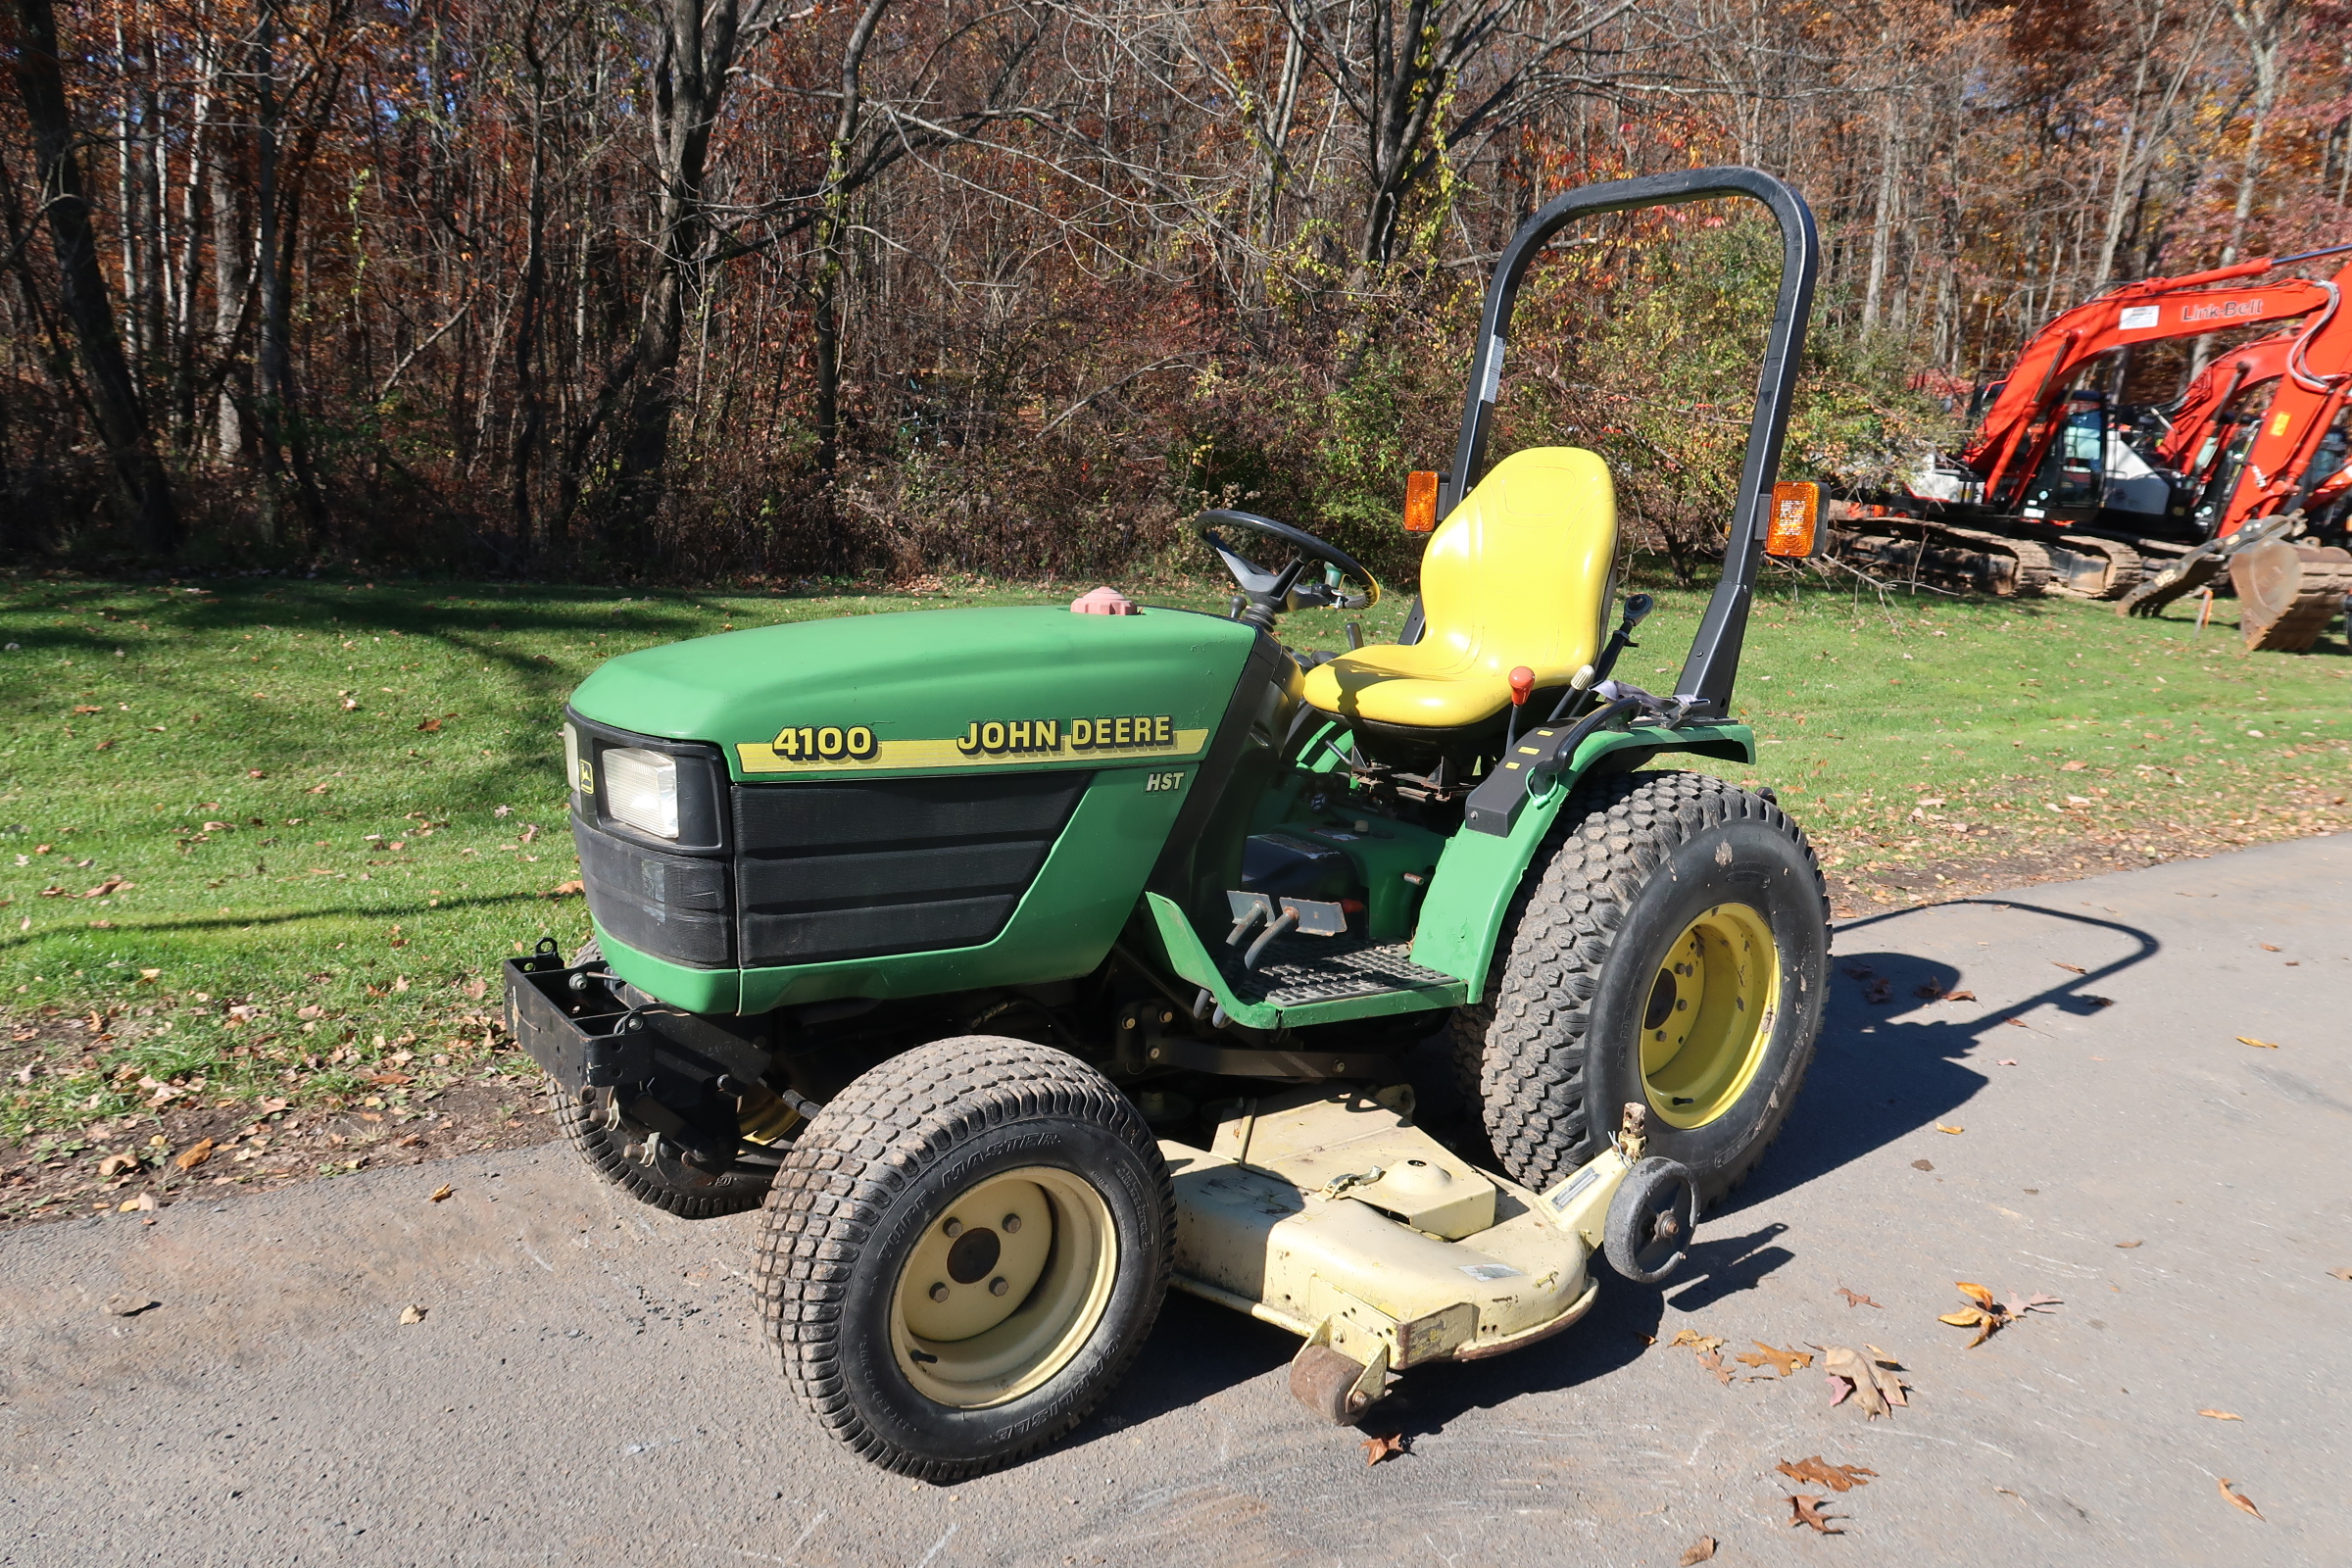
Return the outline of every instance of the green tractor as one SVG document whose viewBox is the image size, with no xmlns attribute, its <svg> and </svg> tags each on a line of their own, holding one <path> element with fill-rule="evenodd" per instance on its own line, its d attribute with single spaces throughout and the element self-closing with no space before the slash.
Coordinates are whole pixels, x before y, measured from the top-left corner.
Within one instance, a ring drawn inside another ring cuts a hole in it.
<svg viewBox="0 0 2352 1568">
<path fill-rule="evenodd" d="M 1417 605 L 1398 643 L 1298 658 L 1274 636 L 1286 612 L 1374 603 L 1380 587 L 1347 553 L 1279 520 L 1212 511 L 1199 524 L 1239 590 L 1231 617 L 1136 605 L 1101 589 L 1070 607 L 962 609 L 788 624 L 694 640 L 611 661 L 576 690 L 564 729 L 572 820 L 596 940 L 568 961 L 552 941 L 508 964 L 508 1025 L 547 1071 L 561 1126 L 600 1176 L 671 1214 L 708 1217 L 765 1204 L 757 1276 L 764 1319 L 799 1396 L 836 1438 L 889 1469 L 948 1481 L 1014 1461 L 1066 1434 L 1104 1396 L 1147 1338 L 1170 1285 L 1298 1334 L 1291 1389 L 1319 1418 L 1349 1422 L 1413 1367 L 1503 1353 L 1575 1324 L 1597 1297 L 1592 1257 L 1652 1283 L 1680 1259 L 1699 1210 L 1750 1171 L 1789 1111 L 1824 1011 L 1828 905 L 1812 850 L 1769 791 L 1642 763 L 1673 754 L 1752 763 L 1755 739 L 1728 711 L 1759 558 L 1812 551 L 1810 487 L 1773 485 L 1815 275 L 1815 229 L 1797 194 L 1756 171 L 1718 168 L 1589 187 L 1549 203 L 1513 237 L 1492 286 L 1451 472 L 1413 476 L 1405 521 L 1430 526 Z M 1649 600 L 1635 593 L 1612 632 L 1618 541 L 1611 476 L 1590 451 L 1538 447 L 1482 466 L 1515 295 L 1527 267 L 1574 219 L 1726 195 L 1760 200 L 1779 221 L 1784 262 L 1723 573 L 1671 697 L 1609 678 Z M 1468 1115 L 1450 1147 L 1417 1126 L 1404 1054 L 1446 1030 Z"/>
</svg>

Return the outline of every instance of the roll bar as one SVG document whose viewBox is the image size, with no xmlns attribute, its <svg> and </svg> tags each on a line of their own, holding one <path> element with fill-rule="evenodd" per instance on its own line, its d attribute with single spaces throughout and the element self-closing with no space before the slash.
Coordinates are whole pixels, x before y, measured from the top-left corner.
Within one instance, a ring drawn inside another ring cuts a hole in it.
<svg viewBox="0 0 2352 1568">
<path fill-rule="evenodd" d="M 1488 291 L 1457 447 L 1440 502 L 1441 516 L 1468 495 L 1483 466 L 1517 292 L 1533 260 L 1559 230 L 1580 218 L 1715 197 L 1745 196 L 1762 203 L 1774 216 L 1783 240 L 1782 270 L 1719 585 L 1704 614 L 1674 694 L 1689 701 L 1690 717 L 1726 717 L 1769 520 L 1771 487 L 1777 473 L 1809 316 L 1818 263 L 1818 241 L 1812 215 L 1797 191 L 1768 173 L 1742 167 L 1715 167 L 1586 186 L 1550 201 L 1521 226 L 1507 246 Z"/>
</svg>

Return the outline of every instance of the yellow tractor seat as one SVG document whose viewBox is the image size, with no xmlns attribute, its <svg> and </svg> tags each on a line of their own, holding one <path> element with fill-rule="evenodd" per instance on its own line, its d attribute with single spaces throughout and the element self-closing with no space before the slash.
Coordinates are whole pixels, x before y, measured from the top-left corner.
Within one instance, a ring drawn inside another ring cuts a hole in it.
<svg viewBox="0 0 2352 1568">
<path fill-rule="evenodd" d="M 1556 691 L 1595 656 L 1601 644 L 1617 537 L 1613 485 L 1603 460 L 1585 449 L 1553 447 L 1524 450 L 1500 462 L 1429 538 L 1420 579 L 1425 634 L 1417 644 L 1370 644 L 1307 671 L 1303 694 L 1309 705 L 1354 723 L 1360 741 L 1383 730 L 1458 731 L 1494 721 L 1509 702 L 1509 672 L 1520 665 L 1535 672 L 1535 689 Z"/>
</svg>

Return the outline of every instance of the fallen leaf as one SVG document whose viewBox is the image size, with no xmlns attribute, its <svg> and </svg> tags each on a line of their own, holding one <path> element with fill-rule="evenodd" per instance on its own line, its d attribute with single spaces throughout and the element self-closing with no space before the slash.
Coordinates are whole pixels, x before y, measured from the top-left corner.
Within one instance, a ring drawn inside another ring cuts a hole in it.
<svg viewBox="0 0 2352 1568">
<path fill-rule="evenodd" d="M 2262 943 L 2258 945 L 2265 951 L 2275 953 L 2282 951 L 2281 947 L 2266 943 Z M 76 710 L 76 711 L 81 711 L 81 710 Z"/>
<path fill-rule="evenodd" d="M 1900 1363 L 1887 1353 L 1872 1346 L 1867 1356 L 1845 1346 L 1823 1347 L 1825 1372 L 1835 1391 L 1829 1406 L 1834 1408 L 1851 1396 L 1869 1419 L 1890 1414 L 1890 1406 L 1907 1406 L 1907 1383 L 1900 1374 Z"/>
<path fill-rule="evenodd" d="M 584 892 L 584 882 L 575 879 L 562 883 L 548 894 L 548 898 L 562 898 L 580 895 Z"/>
<path fill-rule="evenodd" d="M 1943 993 L 1940 1000 L 1948 1002 L 1973 1002 L 1978 1000 L 1972 990 L 1955 990 Z"/>
<path fill-rule="evenodd" d="M 1851 978 L 1858 980 L 1867 980 L 1876 978 L 1876 972 L 1868 967 L 1859 965 L 1853 965 L 1844 967 L 1843 972 Z"/>
<path fill-rule="evenodd" d="M 2013 1292 L 2005 1304 L 2006 1314 L 2012 1318 L 2021 1318 L 2031 1311 L 2045 1310 L 2057 1304 L 2063 1304 L 2063 1298 L 2045 1295 L 2035 1294 L 2022 1299 Z"/>
<path fill-rule="evenodd" d="M 2008 1066 L 2014 1066 L 2020 1064 L 2018 1060 L 2014 1058 L 1999 1058 L 1996 1062 L 1997 1065 Z"/>
<path fill-rule="evenodd" d="M 2080 771 L 2084 769 L 2086 764 L 2079 760 L 2073 760 L 2060 764 L 2060 770 L 2069 771 Z"/>
<path fill-rule="evenodd" d="M 1669 1348 L 1689 1347 L 1693 1348 L 1696 1352 L 1703 1354 L 1717 1349 L 1725 1343 L 1722 1339 L 1702 1336 L 1692 1329 L 1686 1328 L 1679 1331 L 1668 1343 Z"/>
<path fill-rule="evenodd" d="M 1935 1168 L 1930 1160 L 1924 1158 L 1912 1161 L 1912 1168 L 1925 1172 L 1932 1172 Z"/>
<path fill-rule="evenodd" d="M 2103 1008 L 2114 1004 L 2114 999 L 2084 993 L 2080 1000 L 2089 1004 L 2095 1007 Z"/>
<path fill-rule="evenodd" d="M 1710 1536 L 1703 1536 L 1686 1550 L 1679 1560 L 1679 1568 L 1690 1568 L 1694 1565 L 1714 1559 L 1718 1543 Z"/>
<path fill-rule="evenodd" d="M 2217 1409 L 2205 1408 L 2197 1412 L 2200 1416 L 2225 1421 L 2243 1421 L 2242 1417 L 2237 1414 Z"/>
<path fill-rule="evenodd" d="M 1943 1124 L 1938 1122 L 1935 1124 L 1936 1130 L 1948 1135 L 1958 1135 L 1964 1133 L 1965 1127 Z"/>
<path fill-rule="evenodd" d="M 1869 983 L 1865 992 L 1865 1001 L 1873 1004 L 1882 1004 L 1891 1001 L 1891 988 L 1888 982 L 1880 978 Z"/>
<path fill-rule="evenodd" d="M 1724 1364 L 1719 1352 L 1711 1351 L 1697 1355 L 1698 1363 L 1715 1376 L 1720 1384 L 1728 1386 L 1734 1375 Z"/>
<path fill-rule="evenodd" d="M 2122 1242 L 2113 1245 L 2120 1250 L 2132 1250 L 2136 1249 L 2144 1245 L 2144 1239 L 2136 1239 L 2132 1241 Z"/>
<path fill-rule="evenodd" d="M 1827 1496 L 1807 1496 L 1790 1494 L 1788 1498 L 1792 1510 L 1792 1516 L 1788 1522 L 1791 1528 L 1802 1525 L 1809 1526 L 1821 1534 L 1843 1534 L 1843 1530 L 1831 1528 L 1831 1520 L 1837 1516 L 1825 1515 L 1819 1511 L 1819 1505 L 1829 1500 Z"/>
<path fill-rule="evenodd" d="M 127 1153 L 109 1154 L 100 1160 L 98 1172 L 101 1179 L 110 1178 L 120 1172 L 135 1168 L 139 1163 L 137 1156 Z"/>
<path fill-rule="evenodd" d="M 2029 1028 L 2033 1027 L 2021 1018 L 2012 1017 L 2004 1020 L 2007 1025 L 2019 1027 Z"/>
<path fill-rule="evenodd" d="M 2051 960 L 2053 965 L 2078 975 L 2082 975 L 2087 973 L 2086 969 L 2082 966 L 2059 960 Z"/>
<path fill-rule="evenodd" d="M 2276 1050 L 2280 1049 L 2278 1045 L 2253 1037 L 2240 1035 L 2235 1037 L 2239 1042 L 2252 1047 L 2263 1049 Z"/>
<path fill-rule="evenodd" d="M 2330 1277 L 2343 1281 L 2352 1282 L 2352 1267 L 2342 1267 L 2328 1271 Z"/>
<path fill-rule="evenodd" d="M 1882 1304 L 1865 1295 L 1860 1294 L 1839 1286 L 1838 1293 L 1845 1298 L 1849 1306 L 1869 1305 L 1875 1308 L 1884 1309 Z"/>
<path fill-rule="evenodd" d="M 215 1140 L 208 1137 L 185 1150 L 175 1157 L 173 1163 L 183 1172 L 192 1170 L 208 1161 L 212 1155 L 216 1147 Z"/>
<path fill-rule="evenodd" d="M 1759 1353 L 1742 1353 L 1734 1357 L 1735 1361 L 1761 1369 L 1769 1365 L 1776 1368 L 1784 1378 L 1812 1363 L 1813 1357 L 1811 1353 L 1790 1348 L 1776 1348 L 1761 1341 L 1753 1341 Z"/>
<path fill-rule="evenodd" d="M 427 733 L 438 731 L 442 727 L 440 718 L 429 718 L 415 726 L 418 732 Z"/>
<path fill-rule="evenodd" d="M 123 1201 L 118 1205 L 118 1212 L 152 1211 L 158 1206 L 152 1193 L 142 1192 L 132 1199 Z"/>
<path fill-rule="evenodd" d="M 424 1319 L 428 1309 L 420 1305 L 412 1304 L 404 1308 L 399 1318 L 399 1323 L 405 1325 L 420 1324 Z"/>
<path fill-rule="evenodd" d="M 1401 1433 L 1383 1436 L 1374 1436 L 1362 1440 L 1362 1446 L 1367 1453 L 1367 1466 L 1376 1465 L 1388 1457 L 1406 1452 L 1405 1442 Z"/>
<path fill-rule="evenodd" d="M 1782 1461 L 1776 1467 L 1779 1472 L 1800 1482 L 1828 1487 L 1837 1493 L 1844 1493 L 1858 1486 L 1868 1486 L 1868 1479 L 1876 1476 L 1877 1472 L 1863 1467 L 1848 1465 L 1829 1465 L 1819 1454 L 1796 1462 Z"/>
<path fill-rule="evenodd" d="M 443 1184 L 430 1194 L 428 1200 L 434 1203 L 442 1202 L 454 1195 L 454 1186 Z"/>
<path fill-rule="evenodd" d="M 2242 1511 L 2259 1519 L 2263 1517 L 2254 1503 L 2242 1494 L 2232 1491 L 2233 1483 L 2230 1478 L 2217 1478 L 2220 1492 L 2227 1501 Z"/>
<path fill-rule="evenodd" d="M 104 1309 L 108 1314 L 125 1317 L 136 1316 L 162 1303 L 144 1295 L 116 1294 L 109 1297 L 104 1304 Z"/>
</svg>

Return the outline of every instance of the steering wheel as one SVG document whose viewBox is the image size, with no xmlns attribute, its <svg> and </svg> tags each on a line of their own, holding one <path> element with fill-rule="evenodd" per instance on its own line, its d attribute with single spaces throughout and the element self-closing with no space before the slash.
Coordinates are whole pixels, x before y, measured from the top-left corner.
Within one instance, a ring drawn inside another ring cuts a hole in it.
<svg viewBox="0 0 2352 1568">
<path fill-rule="evenodd" d="M 1336 607 L 1350 610 L 1368 609 L 1380 602 L 1381 586 L 1367 569 L 1340 549 L 1298 528 L 1262 515 L 1234 510 L 1218 509 L 1202 512 L 1194 523 L 1197 535 L 1216 552 L 1248 602 L 1239 619 L 1270 634 L 1278 615 L 1304 608 Z M 1219 528 L 1250 534 L 1289 552 L 1287 564 L 1270 572 L 1227 544 Z M 1343 585 L 1350 580 L 1362 588 L 1361 594 L 1346 594 Z M 1326 567 L 1322 574 L 1308 575 L 1309 565 Z"/>
</svg>

